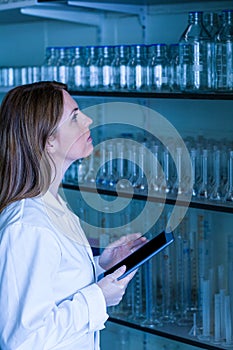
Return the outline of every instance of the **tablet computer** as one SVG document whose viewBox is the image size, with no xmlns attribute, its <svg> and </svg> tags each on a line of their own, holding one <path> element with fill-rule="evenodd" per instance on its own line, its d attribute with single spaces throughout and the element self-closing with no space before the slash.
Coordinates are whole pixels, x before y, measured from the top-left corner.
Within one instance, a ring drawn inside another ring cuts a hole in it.
<svg viewBox="0 0 233 350">
<path fill-rule="evenodd" d="M 117 279 L 120 280 L 139 267 L 170 244 L 174 241 L 174 237 L 172 232 L 166 232 L 164 231 L 159 234 L 147 242 L 131 254 L 116 264 L 104 273 L 104 276 L 114 272 L 117 269 L 123 265 L 126 265 L 126 270 L 123 275 Z"/>
</svg>

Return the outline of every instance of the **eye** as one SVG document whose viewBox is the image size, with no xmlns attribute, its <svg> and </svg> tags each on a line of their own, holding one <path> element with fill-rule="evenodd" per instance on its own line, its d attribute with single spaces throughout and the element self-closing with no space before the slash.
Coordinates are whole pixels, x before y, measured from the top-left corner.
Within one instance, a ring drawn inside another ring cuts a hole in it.
<svg viewBox="0 0 233 350">
<path fill-rule="evenodd" d="M 77 121 L 79 113 L 77 112 L 75 112 L 72 116 L 72 121 Z"/>
</svg>

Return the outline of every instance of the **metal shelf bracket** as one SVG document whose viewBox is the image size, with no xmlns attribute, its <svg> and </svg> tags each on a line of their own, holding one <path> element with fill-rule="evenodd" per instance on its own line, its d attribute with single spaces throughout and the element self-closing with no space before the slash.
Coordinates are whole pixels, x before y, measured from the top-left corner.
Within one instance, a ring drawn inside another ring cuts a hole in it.
<svg viewBox="0 0 233 350">
<path fill-rule="evenodd" d="M 113 3 L 93 2 L 79 1 L 73 0 L 69 0 L 68 3 L 70 5 L 84 8 L 88 8 L 97 10 L 102 11 L 117 12 L 126 14 L 137 15 L 142 26 L 142 27 L 146 27 L 146 22 L 147 6 L 145 5 L 124 4 L 120 3 Z"/>
</svg>

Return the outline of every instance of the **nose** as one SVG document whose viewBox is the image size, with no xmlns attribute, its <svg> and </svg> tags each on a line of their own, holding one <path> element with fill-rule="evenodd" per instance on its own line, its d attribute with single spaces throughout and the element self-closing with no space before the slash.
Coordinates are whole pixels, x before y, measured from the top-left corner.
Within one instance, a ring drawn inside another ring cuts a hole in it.
<svg viewBox="0 0 233 350">
<path fill-rule="evenodd" d="M 85 114 L 83 113 L 81 113 L 82 121 L 82 122 L 85 127 L 89 127 L 89 124 L 90 126 L 93 122 L 93 120 Z"/>
</svg>

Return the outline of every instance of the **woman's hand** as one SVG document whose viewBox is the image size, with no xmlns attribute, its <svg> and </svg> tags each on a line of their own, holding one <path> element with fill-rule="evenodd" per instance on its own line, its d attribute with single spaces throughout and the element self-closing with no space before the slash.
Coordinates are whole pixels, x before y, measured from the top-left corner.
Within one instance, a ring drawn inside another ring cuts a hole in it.
<svg viewBox="0 0 233 350">
<path fill-rule="evenodd" d="M 108 275 L 100 280 L 97 284 L 101 289 L 104 296 L 106 302 L 106 306 L 111 306 L 119 304 L 119 303 L 122 299 L 125 293 L 125 291 L 129 282 L 133 277 L 135 275 L 136 271 L 131 272 L 130 274 L 123 278 L 119 280 L 118 279 L 125 271 L 127 266 L 123 265 L 111 274 Z"/>
<path fill-rule="evenodd" d="M 126 257 L 143 245 L 147 240 L 145 237 L 143 237 L 141 233 L 135 233 L 124 236 L 123 236 L 119 239 L 108 245 L 104 250 L 100 256 L 99 260 L 99 264 L 103 269 L 107 270 Z"/>
</svg>

